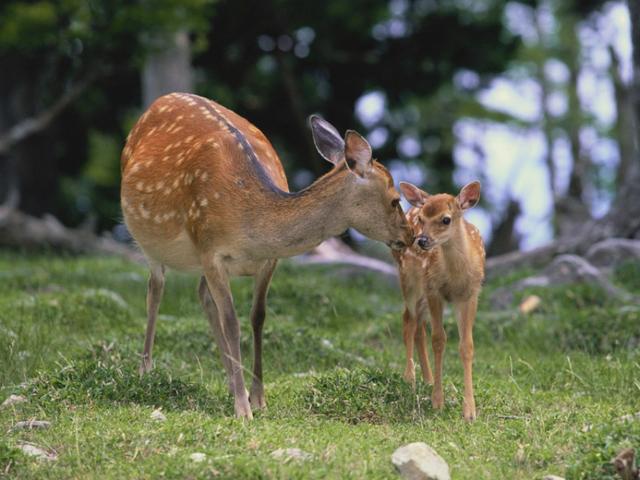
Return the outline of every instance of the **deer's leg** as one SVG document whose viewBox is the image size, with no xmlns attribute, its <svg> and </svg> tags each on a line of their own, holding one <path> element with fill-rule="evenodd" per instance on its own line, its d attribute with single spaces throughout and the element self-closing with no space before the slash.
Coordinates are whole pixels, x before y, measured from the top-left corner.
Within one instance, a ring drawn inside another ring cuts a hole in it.
<svg viewBox="0 0 640 480">
<path fill-rule="evenodd" d="M 209 290 L 206 278 L 202 275 L 199 285 L 198 291 L 201 304 L 209 322 L 215 341 L 221 356 L 222 362 L 226 372 L 229 383 L 229 390 L 233 395 L 234 391 L 232 381 L 232 372 L 230 360 L 226 354 L 226 347 L 224 341 L 224 334 L 220 320 L 218 310 Z"/>
<path fill-rule="evenodd" d="M 417 348 L 423 379 L 427 384 L 433 384 L 433 376 L 430 365 L 427 349 L 426 320 L 426 311 L 427 309 L 426 300 L 422 300 L 419 304 L 417 310 L 417 319 L 418 323 L 415 335 L 415 341 Z"/>
<path fill-rule="evenodd" d="M 468 301 L 459 303 L 456 307 L 458 315 L 458 329 L 460 337 L 459 351 L 463 365 L 464 373 L 464 388 L 463 415 L 466 421 L 473 421 L 476 417 L 476 411 L 473 387 L 472 371 L 474 352 L 473 333 L 473 329 L 477 308 L 477 297 L 475 296 Z"/>
<path fill-rule="evenodd" d="M 403 337 L 405 345 L 406 355 L 406 365 L 403 377 L 405 380 L 413 386 L 415 386 L 415 367 L 413 358 L 414 344 L 414 340 L 416 335 L 417 321 L 416 312 L 410 310 L 407 304 L 403 316 Z"/>
<path fill-rule="evenodd" d="M 147 297 L 146 301 L 147 305 L 147 325 L 144 346 L 141 363 L 139 369 L 140 376 L 148 372 L 153 368 L 152 359 L 152 353 L 155 335 L 157 316 L 164 289 L 164 266 L 150 262 L 150 274 L 148 282 Z"/>
<path fill-rule="evenodd" d="M 251 321 L 253 329 L 254 358 L 253 371 L 253 378 L 250 396 L 250 403 L 254 409 L 264 408 L 266 404 L 264 393 L 262 365 L 262 333 L 266 310 L 266 299 L 271 279 L 278 260 L 271 260 L 266 262 L 255 277 L 254 293 L 251 314 Z"/>
<path fill-rule="evenodd" d="M 444 398 L 442 382 L 443 356 L 447 337 L 443 325 L 443 305 L 442 300 L 438 297 L 428 296 L 428 305 L 431 318 L 432 332 L 432 346 L 434 354 L 434 384 L 432 394 L 432 404 L 434 409 L 441 409 L 444 405 Z"/>
<path fill-rule="evenodd" d="M 228 277 L 224 268 L 212 259 L 203 261 L 205 277 L 212 297 L 218 311 L 219 325 L 218 333 L 222 338 L 217 340 L 223 347 L 223 354 L 228 359 L 230 366 L 230 374 L 229 383 L 233 391 L 236 416 L 240 417 L 253 418 L 247 392 L 245 387 L 240 347 L 240 329 L 234 306 Z"/>
</svg>

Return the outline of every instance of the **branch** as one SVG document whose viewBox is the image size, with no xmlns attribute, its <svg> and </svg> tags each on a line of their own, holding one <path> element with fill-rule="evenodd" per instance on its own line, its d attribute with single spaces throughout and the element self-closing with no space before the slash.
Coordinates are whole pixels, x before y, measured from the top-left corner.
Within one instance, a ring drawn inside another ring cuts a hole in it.
<svg viewBox="0 0 640 480">
<path fill-rule="evenodd" d="M 39 113 L 34 116 L 23 120 L 0 135 L 0 154 L 6 153 L 15 145 L 28 137 L 45 129 L 62 111 L 82 94 L 86 90 L 89 85 L 95 81 L 98 75 L 94 72 L 87 75 L 87 76 L 74 85 L 53 104 L 47 109 Z"/>
</svg>

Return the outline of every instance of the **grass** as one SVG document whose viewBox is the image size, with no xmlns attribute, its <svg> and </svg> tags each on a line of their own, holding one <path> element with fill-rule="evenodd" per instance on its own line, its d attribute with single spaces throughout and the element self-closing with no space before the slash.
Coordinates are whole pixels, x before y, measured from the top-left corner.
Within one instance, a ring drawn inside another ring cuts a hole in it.
<svg viewBox="0 0 640 480">
<path fill-rule="evenodd" d="M 456 348 L 457 331 L 450 314 L 445 321 L 450 340 L 445 356 L 445 410 L 435 413 L 429 404 L 430 387 L 419 382 L 415 392 L 401 380 L 404 352 L 401 337 L 401 302 L 397 288 L 385 280 L 336 267 L 299 267 L 285 261 L 276 273 L 268 305 L 264 360 L 268 409 L 256 413 L 253 423 L 235 419 L 218 356 L 196 298 L 196 278 L 172 273 L 168 278 L 156 340 L 154 371 L 140 380 L 136 371 L 144 333 L 145 269 L 116 259 L 29 256 L 5 252 L 0 255 L 0 400 L 12 393 L 25 395 L 29 402 L 0 410 L 0 476 L 16 478 L 389 478 L 395 475 L 389 456 L 402 443 L 427 441 L 448 461 L 454 478 L 534 479 L 551 473 L 577 479 L 615 479 L 610 461 L 620 448 L 640 445 L 640 420 L 625 422 L 620 417 L 640 410 L 640 308 L 611 302 L 602 291 L 586 286 L 531 290 L 517 296 L 535 293 L 543 298 L 542 307 L 531 316 L 491 311 L 487 300 L 493 289 L 505 284 L 504 277 L 486 286 L 475 329 L 476 357 L 474 372 L 479 419 L 471 425 L 461 419 L 462 371 Z M 234 294 L 242 326 L 242 344 L 246 367 L 250 369 L 251 339 L 248 318 L 252 282 L 242 279 L 234 283 Z M 613 282 L 640 293 L 640 265 L 629 263 L 614 271 Z M 16 447 L 27 441 L 58 455 L 54 463 L 25 457 Z M 296 447 L 314 455 L 306 462 L 272 459 L 274 449 Z M 17 420 L 49 420 L 53 425 L 47 430 L 12 430 Z M 154 409 L 161 407 L 167 422 L 155 422 L 149 416 Z M 195 452 L 206 453 L 205 461 L 198 463 L 189 458 Z"/>
</svg>

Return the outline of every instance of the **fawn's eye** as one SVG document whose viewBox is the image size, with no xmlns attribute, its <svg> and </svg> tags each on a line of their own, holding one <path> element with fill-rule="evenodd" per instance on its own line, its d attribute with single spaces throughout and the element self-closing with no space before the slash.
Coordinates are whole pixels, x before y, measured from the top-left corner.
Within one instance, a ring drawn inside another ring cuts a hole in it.
<svg viewBox="0 0 640 480">
<path fill-rule="evenodd" d="M 449 225 L 451 221 L 451 217 L 447 217 L 449 216 L 442 218 L 442 223 L 446 225 Z"/>
<path fill-rule="evenodd" d="M 400 205 L 400 200 L 401 199 L 397 198 L 393 200 L 392 200 L 391 204 L 392 208 L 398 208 Z"/>
</svg>

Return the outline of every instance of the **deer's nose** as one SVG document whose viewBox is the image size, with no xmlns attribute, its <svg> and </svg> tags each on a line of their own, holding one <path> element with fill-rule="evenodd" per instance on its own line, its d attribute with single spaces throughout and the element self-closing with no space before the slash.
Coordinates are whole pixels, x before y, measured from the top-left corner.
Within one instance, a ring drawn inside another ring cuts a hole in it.
<svg viewBox="0 0 640 480">
<path fill-rule="evenodd" d="M 424 250 L 428 248 L 430 241 L 429 237 L 422 235 L 417 238 L 417 243 L 420 248 Z"/>
</svg>

